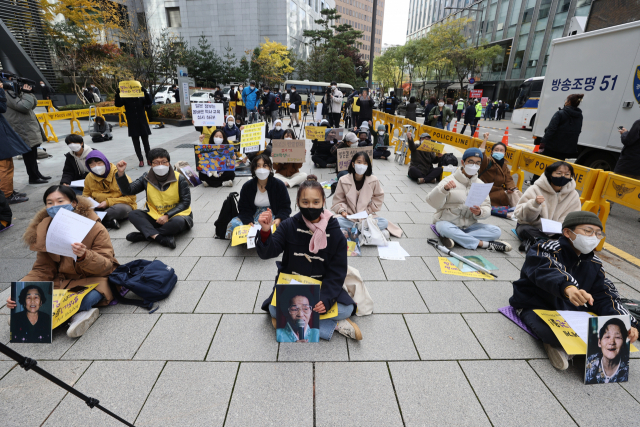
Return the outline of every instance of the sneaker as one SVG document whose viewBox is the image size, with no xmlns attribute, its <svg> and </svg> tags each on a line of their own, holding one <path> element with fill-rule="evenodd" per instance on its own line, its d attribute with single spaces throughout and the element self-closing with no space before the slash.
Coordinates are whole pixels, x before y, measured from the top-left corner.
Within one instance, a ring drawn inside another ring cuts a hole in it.
<svg viewBox="0 0 640 427">
<path fill-rule="evenodd" d="M 138 242 L 146 241 L 147 240 L 145 236 L 142 233 L 138 232 L 131 232 L 133 233 L 129 233 L 126 237 L 126 240 L 133 243 Z"/>
<path fill-rule="evenodd" d="M 67 331 L 67 336 L 71 338 L 76 338 L 82 336 L 88 329 L 97 319 L 99 316 L 99 308 L 93 308 L 87 311 L 82 311 L 77 313 L 71 318 L 71 322 L 69 327 Z"/>
<path fill-rule="evenodd" d="M 203 188 L 204 187 L 209 187 L 209 185 L 206 181 L 202 181 Z"/>
<path fill-rule="evenodd" d="M 229 181 L 224 181 L 222 184 L 223 187 L 232 187 L 234 184 L 233 180 L 227 180 Z"/>
<path fill-rule="evenodd" d="M 314 167 L 319 168 L 321 167 L 316 163 L 314 163 Z M 639 220 L 640 222 L 640 217 Z"/>
<path fill-rule="evenodd" d="M 425 179 L 424 178 L 420 178 L 417 180 L 418 184 L 422 184 L 425 183 Z"/>
<path fill-rule="evenodd" d="M 329 163 L 331 164 L 327 164 L 327 168 L 335 168 L 336 166 L 336 164 L 334 163 Z"/>
<path fill-rule="evenodd" d="M 120 229 L 120 225 L 118 221 L 115 219 L 112 220 L 105 225 L 108 227 L 114 229 Z"/>
<path fill-rule="evenodd" d="M 385 229 L 381 230 L 381 231 L 387 241 L 391 240 L 390 239 L 390 234 L 388 230 L 389 229 Z"/>
<path fill-rule="evenodd" d="M 18 192 L 14 191 L 12 195 L 17 195 L 19 197 L 27 197 L 27 193 Z"/>
<path fill-rule="evenodd" d="M 173 249 L 177 248 L 176 247 L 175 238 L 174 236 L 169 236 L 158 235 L 155 239 L 160 245 Z"/>
<path fill-rule="evenodd" d="M 497 241 L 493 241 L 489 242 L 489 247 L 486 249 L 492 252 L 508 252 L 512 250 L 512 249 L 511 245 L 507 243 L 502 241 L 496 240 Z"/>
<path fill-rule="evenodd" d="M 455 243 L 451 238 L 441 237 L 441 241 L 443 245 L 444 246 L 448 249 L 452 249 L 454 247 Z"/>
<path fill-rule="evenodd" d="M 300 127 L 300 124 L 296 124 L 296 125 L 293 126 L 295 127 Z"/>
<path fill-rule="evenodd" d="M 362 340 L 362 335 L 360 330 L 357 324 L 347 318 L 337 322 L 337 332 L 346 337 L 356 340 Z"/>
<path fill-rule="evenodd" d="M 18 194 L 14 192 L 10 197 L 6 199 L 9 205 L 14 204 L 25 202 L 29 200 L 27 197 L 22 197 L 18 195 Z"/>
<path fill-rule="evenodd" d="M 568 362 L 570 358 L 563 348 L 558 348 L 551 345 L 545 343 L 544 348 L 552 365 L 559 370 L 567 370 L 569 365 Z"/>
</svg>

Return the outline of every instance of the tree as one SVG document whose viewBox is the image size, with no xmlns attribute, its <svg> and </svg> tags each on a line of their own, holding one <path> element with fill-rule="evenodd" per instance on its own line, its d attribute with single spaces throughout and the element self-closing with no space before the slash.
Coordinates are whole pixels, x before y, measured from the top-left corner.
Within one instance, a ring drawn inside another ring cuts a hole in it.
<svg viewBox="0 0 640 427">
<path fill-rule="evenodd" d="M 240 59 L 239 64 L 240 64 L 238 68 L 237 69 L 237 81 L 240 82 L 245 82 L 249 79 L 250 75 L 250 66 L 249 62 L 245 56 L 244 56 Z"/>
<path fill-rule="evenodd" d="M 261 64 L 258 60 L 261 53 L 260 47 L 256 47 L 253 51 L 246 51 L 245 53 L 251 56 L 250 67 L 250 79 L 254 81 L 258 84 L 261 82 L 261 77 L 263 73 L 262 69 Z"/>
<path fill-rule="evenodd" d="M 198 40 L 198 45 L 197 49 L 192 46 L 188 51 L 184 64 L 188 67 L 190 75 L 194 77 L 196 85 L 206 86 L 209 87 L 214 85 L 222 78 L 223 72 L 223 67 L 222 60 L 213 48 L 203 33 Z"/>
<path fill-rule="evenodd" d="M 233 49 L 228 42 L 228 46 L 224 48 L 225 52 L 222 56 L 223 82 L 227 84 L 236 79 L 237 70 L 236 63 L 237 63 L 236 56 L 233 52 L 232 54 Z"/>
<path fill-rule="evenodd" d="M 260 80 L 268 85 L 273 86 L 284 82 L 285 75 L 294 71 L 293 67 L 291 67 L 291 61 L 287 47 L 280 43 L 275 41 L 270 41 L 265 37 L 265 43 L 260 44 L 260 52 L 258 56 L 254 61 L 258 64 L 261 73 Z"/>
<path fill-rule="evenodd" d="M 374 59 L 374 74 L 375 80 L 382 82 L 382 91 L 384 92 L 390 88 L 397 88 L 401 86 L 402 82 L 403 72 L 398 65 L 398 51 L 400 47 L 390 47 L 380 56 Z"/>
</svg>

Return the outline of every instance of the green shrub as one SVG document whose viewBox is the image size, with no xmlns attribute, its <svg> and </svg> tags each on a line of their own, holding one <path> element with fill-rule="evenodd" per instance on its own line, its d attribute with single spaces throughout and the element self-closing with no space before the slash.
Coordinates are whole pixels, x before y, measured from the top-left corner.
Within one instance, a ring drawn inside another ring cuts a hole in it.
<svg viewBox="0 0 640 427">
<path fill-rule="evenodd" d="M 176 103 L 170 104 L 157 104 L 152 107 L 152 113 L 153 117 L 159 118 L 180 119 L 182 118 L 181 108 L 180 104 Z M 191 118 L 191 107 L 189 107 L 187 114 L 187 118 Z"/>
</svg>

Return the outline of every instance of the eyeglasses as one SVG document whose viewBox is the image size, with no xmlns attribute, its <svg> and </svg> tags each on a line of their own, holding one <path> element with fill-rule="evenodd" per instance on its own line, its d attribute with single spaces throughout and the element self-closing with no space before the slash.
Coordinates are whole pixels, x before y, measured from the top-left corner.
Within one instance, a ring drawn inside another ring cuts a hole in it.
<svg viewBox="0 0 640 427">
<path fill-rule="evenodd" d="M 168 166 L 169 164 L 169 162 L 167 161 L 153 161 L 152 164 L 153 167 L 163 165 Z"/>
<path fill-rule="evenodd" d="M 289 312 L 292 313 L 298 313 L 301 309 L 305 312 L 310 312 L 311 310 L 311 306 L 309 305 L 295 306 L 295 305 L 289 307 Z"/>
<path fill-rule="evenodd" d="M 586 236 L 590 237 L 594 235 L 599 239 L 606 237 L 605 233 L 599 230 L 596 230 L 592 228 L 585 228 L 581 227 L 579 228 L 575 228 L 582 230 Z"/>
<path fill-rule="evenodd" d="M 470 161 L 465 162 L 465 164 L 470 165 L 476 165 L 480 166 L 482 162 L 481 160 L 476 162 Z"/>
</svg>

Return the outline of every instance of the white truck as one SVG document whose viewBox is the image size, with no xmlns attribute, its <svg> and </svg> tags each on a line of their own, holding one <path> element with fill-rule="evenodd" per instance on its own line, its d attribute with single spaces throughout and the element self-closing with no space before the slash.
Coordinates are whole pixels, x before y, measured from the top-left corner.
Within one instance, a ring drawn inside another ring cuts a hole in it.
<svg viewBox="0 0 640 427">
<path fill-rule="evenodd" d="M 563 107 L 568 94 L 584 93 L 584 99 L 580 105 L 583 115 L 582 131 L 579 137 L 578 157 L 576 163 L 593 168 L 613 170 L 618 159 L 622 146 L 618 130 L 620 125 L 629 130 L 633 123 L 640 118 L 640 21 L 629 23 L 595 31 L 553 40 L 551 46 L 549 63 L 545 76 L 533 130 L 534 137 L 541 138 L 554 113 Z"/>
</svg>

